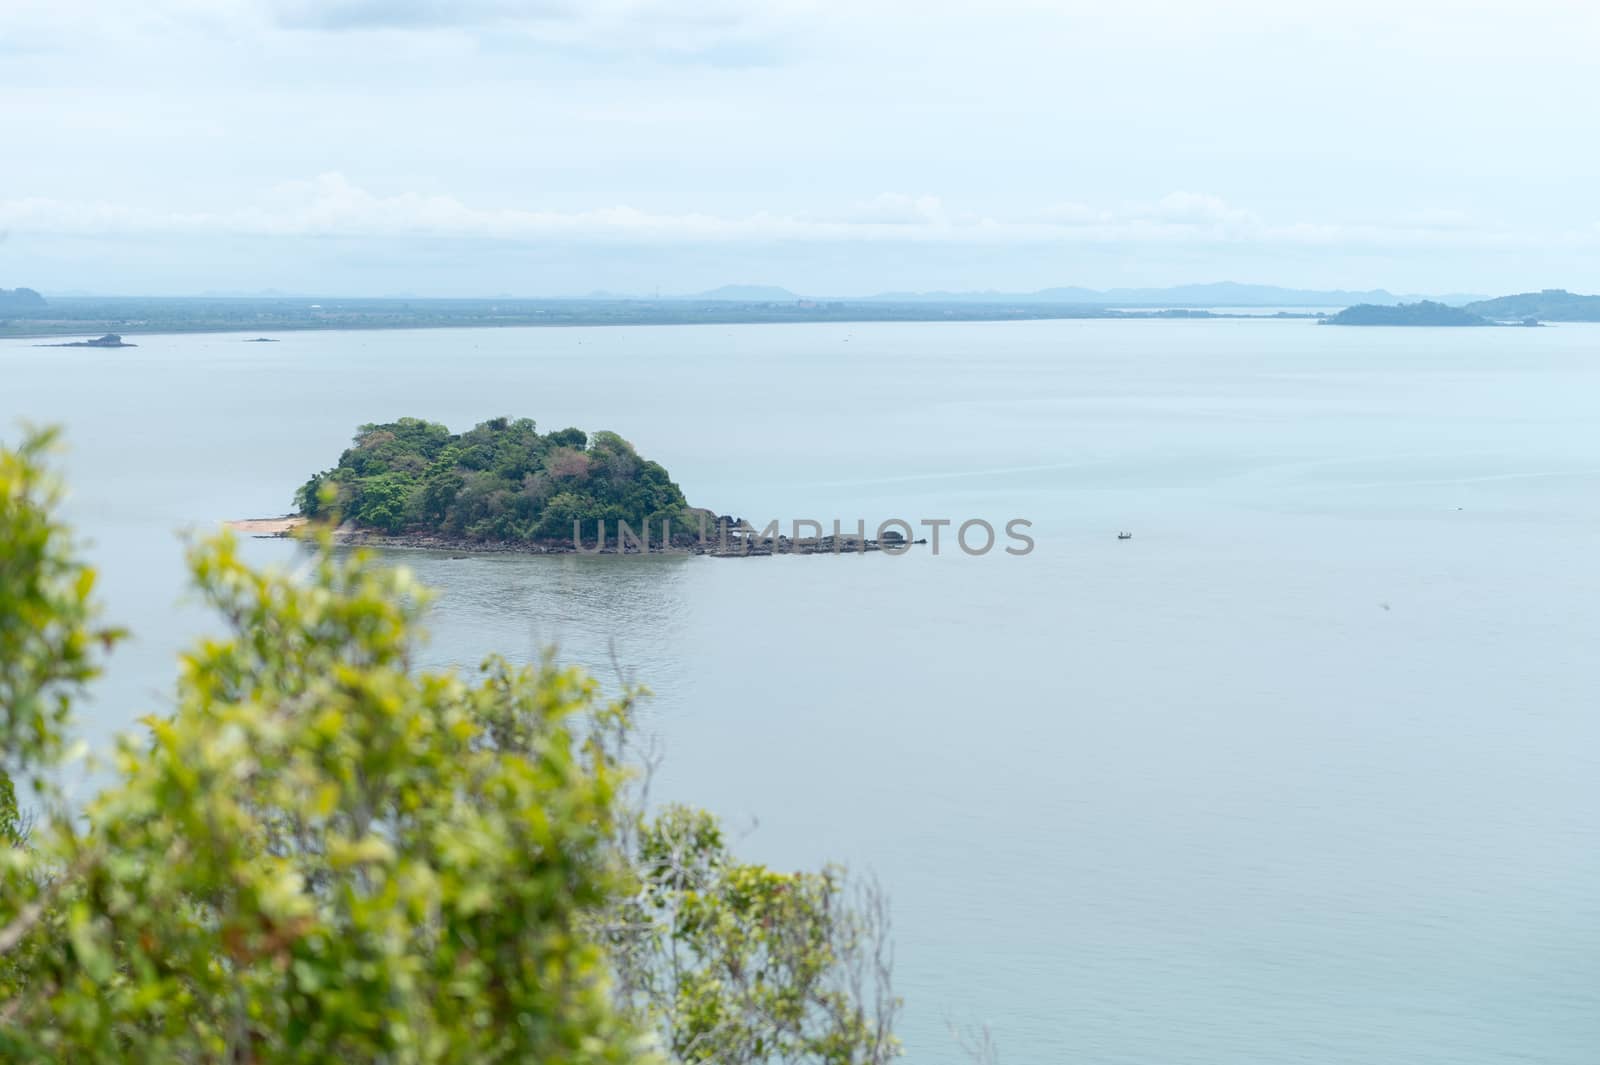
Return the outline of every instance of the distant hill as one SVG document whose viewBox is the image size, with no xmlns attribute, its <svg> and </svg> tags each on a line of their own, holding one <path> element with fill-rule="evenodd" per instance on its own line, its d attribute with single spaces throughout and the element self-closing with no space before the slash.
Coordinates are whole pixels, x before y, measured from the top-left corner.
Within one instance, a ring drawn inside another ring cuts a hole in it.
<svg viewBox="0 0 1600 1065">
<path fill-rule="evenodd" d="M 1098 290 L 1079 287 L 1053 287 L 1027 293 L 979 292 L 891 292 L 867 298 L 873 302 L 1014 303 L 1060 303 L 1112 307 L 1120 306 L 1203 307 L 1346 307 L 1353 304 L 1394 305 L 1419 297 L 1395 295 L 1383 289 L 1363 291 L 1291 289 L 1277 286 L 1220 282 L 1160 288 L 1121 288 Z M 1465 302 L 1479 297 L 1453 294 L 1441 298 L 1450 303 Z"/>
<path fill-rule="evenodd" d="M 802 298 L 793 292 L 781 287 L 764 285 L 723 285 L 722 287 L 680 298 L 720 301 L 753 302 L 793 302 Z"/>
<path fill-rule="evenodd" d="M 1464 309 L 1493 320 L 1532 320 L 1562 322 L 1600 322 L 1600 296 L 1574 294 L 1562 289 L 1547 289 L 1537 293 L 1524 293 L 1483 300 L 1468 304 Z"/>
<path fill-rule="evenodd" d="M 1485 318 L 1468 310 L 1431 301 L 1421 301 L 1414 303 L 1393 305 L 1358 304 L 1323 320 L 1320 324 L 1350 326 L 1488 326 L 1495 324 Z"/>
<path fill-rule="evenodd" d="M 18 314 L 34 312 L 42 310 L 48 305 L 45 299 L 35 290 L 20 287 L 13 290 L 0 289 L 0 314 Z"/>
</svg>

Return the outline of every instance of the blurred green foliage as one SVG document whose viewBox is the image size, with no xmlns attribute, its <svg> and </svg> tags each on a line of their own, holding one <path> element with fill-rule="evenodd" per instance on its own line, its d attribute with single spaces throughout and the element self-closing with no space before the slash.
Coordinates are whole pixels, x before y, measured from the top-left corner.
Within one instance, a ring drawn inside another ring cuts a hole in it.
<svg viewBox="0 0 1600 1065">
<path fill-rule="evenodd" d="M 472 675 L 413 666 L 429 595 L 403 570 L 317 540 L 299 572 L 257 571 L 243 563 L 231 534 L 196 543 L 188 557 L 194 583 L 223 626 L 182 656 L 173 711 L 145 719 L 143 735 L 120 741 L 103 789 L 81 809 L 70 809 L 52 782 L 72 760 L 72 705 L 119 634 L 98 624 L 92 577 L 54 513 L 60 493 L 43 460 L 52 440 L 43 433 L 0 455 L 0 713 L 7 762 L 0 802 L 0 1061 L 74 1063 L 422 1063 L 801 1062 L 876 1065 L 899 1052 L 889 1028 L 897 1005 L 882 981 L 886 925 L 876 904 L 851 907 L 838 872 L 783 874 L 733 861 L 711 816 L 676 808 L 648 818 L 638 775 L 626 763 L 635 689 L 609 702 L 581 671 L 490 658 Z M 10 780 L 20 772 L 42 817 L 30 827 Z M 417 422 L 404 427 L 421 449 L 457 439 Z"/>
</svg>

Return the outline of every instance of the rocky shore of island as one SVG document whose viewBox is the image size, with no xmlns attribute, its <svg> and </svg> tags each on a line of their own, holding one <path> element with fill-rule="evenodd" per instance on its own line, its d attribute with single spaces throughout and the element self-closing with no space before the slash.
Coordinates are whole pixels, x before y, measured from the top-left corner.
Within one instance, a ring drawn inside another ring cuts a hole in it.
<svg viewBox="0 0 1600 1065">
<path fill-rule="evenodd" d="M 576 555 L 599 556 L 678 555 L 720 558 L 767 557 L 775 555 L 840 555 L 887 551 L 894 554 L 927 540 L 877 539 L 849 536 L 797 540 L 781 535 L 775 538 L 733 537 L 724 542 L 714 540 L 679 542 L 664 546 L 652 542 L 647 549 L 635 543 L 579 547 L 569 540 L 513 542 L 478 541 L 427 534 L 405 534 L 393 535 L 345 529 L 334 534 L 340 545 L 447 552 L 459 556 L 484 555 Z"/>
<path fill-rule="evenodd" d="M 689 555 L 726 558 L 792 555 L 858 554 L 884 551 L 898 553 L 928 542 L 924 539 L 908 539 L 893 530 L 875 538 L 850 533 L 797 539 L 784 535 L 767 535 L 735 519 L 716 526 L 726 534 L 710 533 L 702 540 L 697 534 L 676 537 L 670 544 L 609 541 L 598 546 L 581 546 L 572 540 L 524 541 L 486 541 L 424 532 L 389 534 L 345 525 L 332 531 L 333 539 L 341 545 L 443 552 L 460 556 L 483 555 Z M 244 519 L 226 522 L 231 529 L 260 539 L 299 538 L 309 522 L 303 516 L 291 515 L 275 518 Z"/>
</svg>

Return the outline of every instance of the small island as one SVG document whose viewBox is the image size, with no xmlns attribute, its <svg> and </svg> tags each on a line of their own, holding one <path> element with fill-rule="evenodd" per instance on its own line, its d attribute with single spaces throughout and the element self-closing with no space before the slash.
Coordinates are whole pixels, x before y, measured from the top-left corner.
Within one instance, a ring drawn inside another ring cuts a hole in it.
<svg viewBox="0 0 1600 1065">
<path fill-rule="evenodd" d="M 568 428 L 541 434 L 532 420 L 500 417 L 458 434 L 439 424 L 416 418 L 361 426 L 334 468 L 313 475 L 295 494 L 296 515 L 229 523 L 241 531 L 268 536 L 296 536 L 304 526 L 338 522 L 337 538 L 346 543 L 472 552 L 627 554 L 675 551 L 724 557 L 896 550 L 908 541 L 899 534 L 884 534 L 881 541 L 859 533 L 795 540 L 769 529 L 758 532 L 745 521 L 691 505 L 664 467 L 639 455 L 633 445 L 614 432 Z"/>
<path fill-rule="evenodd" d="M 119 348 L 136 347 L 137 345 L 125 342 L 119 334 L 106 334 L 95 339 L 46 345 L 38 345 L 45 347 L 77 347 L 100 348 Z"/>
<path fill-rule="evenodd" d="M 299 513 L 312 520 L 332 515 L 366 533 L 417 546 L 458 546 L 508 544 L 545 547 L 572 543 L 575 522 L 594 530 L 598 521 L 625 522 L 636 532 L 647 527 L 658 536 L 663 522 L 671 523 L 671 538 L 692 537 L 700 519 L 662 465 L 641 457 L 630 443 L 611 431 L 589 434 L 574 427 L 541 434 L 531 419 L 494 418 L 458 435 L 439 423 L 404 417 L 396 422 L 362 425 L 334 468 L 312 476 L 295 494 Z"/>
<path fill-rule="evenodd" d="M 1482 316 L 1461 308 L 1425 300 L 1414 303 L 1393 305 L 1358 304 L 1322 320 L 1319 324 L 1342 326 L 1435 326 L 1462 327 L 1491 326 L 1495 324 Z"/>
</svg>

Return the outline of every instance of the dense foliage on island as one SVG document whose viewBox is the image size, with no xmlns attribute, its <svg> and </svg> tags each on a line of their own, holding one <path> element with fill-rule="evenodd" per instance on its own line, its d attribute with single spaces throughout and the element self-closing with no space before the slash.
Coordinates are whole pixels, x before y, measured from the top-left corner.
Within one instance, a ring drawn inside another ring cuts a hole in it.
<svg viewBox="0 0 1600 1065">
<path fill-rule="evenodd" d="M 388 1065 L 695 1065 L 772 1062 L 800 1065 L 886 1065 L 899 1054 L 885 899 L 835 866 L 791 873 L 739 860 L 714 816 L 690 807 L 645 802 L 650 772 L 629 743 L 637 688 L 608 701 L 582 671 L 491 657 L 477 670 L 426 670 L 415 665 L 429 596 L 402 567 L 336 548 L 324 529 L 296 571 L 251 569 L 228 534 L 193 544 L 188 567 L 198 595 L 218 617 L 181 657 L 167 710 L 147 715 L 90 778 L 83 771 L 79 709 L 124 633 L 102 623 L 94 573 L 59 515 L 61 487 L 47 465 L 48 433 L 0 454 L 0 1061 L 45 1065 L 384 1063 Z"/>
<path fill-rule="evenodd" d="M 1503 321 L 1600 322 L 1600 296 L 1575 294 L 1562 289 L 1547 289 L 1537 293 L 1525 293 L 1500 297 L 1467 304 L 1464 309 L 1490 319 Z"/>
<path fill-rule="evenodd" d="M 23 314 L 43 311 L 48 304 L 36 290 L 20 287 L 12 290 L 0 289 L 0 315 Z"/>
<path fill-rule="evenodd" d="M 498 417 L 457 435 L 442 425 L 415 418 L 362 426 L 335 468 L 315 475 L 296 493 L 300 512 L 311 519 L 327 515 L 387 534 L 423 533 L 467 540 L 507 542 L 571 542 L 576 521 L 590 536 L 600 520 L 612 529 L 619 520 L 640 532 L 648 522 L 653 537 L 659 536 L 662 521 L 670 521 L 675 535 L 688 535 L 696 516 L 662 465 L 642 458 L 631 444 L 613 432 L 586 433 L 573 427 L 540 435 L 533 420 Z"/>
<path fill-rule="evenodd" d="M 1359 326 L 1486 326 L 1494 323 L 1465 309 L 1425 300 L 1410 304 L 1388 305 L 1360 304 L 1346 309 L 1323 320 L 1321 324 Z"/>
</svg>

